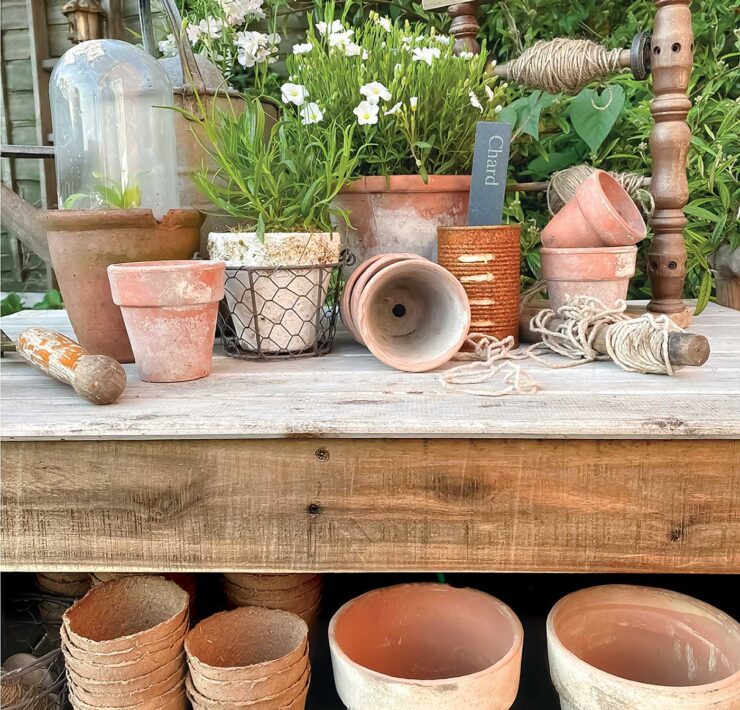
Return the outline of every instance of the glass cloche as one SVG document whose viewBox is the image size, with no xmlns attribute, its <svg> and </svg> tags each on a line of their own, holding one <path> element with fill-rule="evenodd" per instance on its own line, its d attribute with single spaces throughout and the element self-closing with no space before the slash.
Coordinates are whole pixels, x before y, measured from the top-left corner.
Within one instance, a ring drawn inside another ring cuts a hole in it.
<svg viewBox="0 0 740 710">
<path fill-rule="evenodd" d="M 173 111 L 167 108 L 174 105 L 172 86 L 164 70 L 156 60 L 142 50 L 126 42 L 106 39 L 86 41 L 68 50 L 57 63 L 51 77 L 50 91 L 59 203 L 60 209 L 105 209 L 150 208 L 158 220 L 170 209 L 178 207 L 176 142 Z"/>
</svg>

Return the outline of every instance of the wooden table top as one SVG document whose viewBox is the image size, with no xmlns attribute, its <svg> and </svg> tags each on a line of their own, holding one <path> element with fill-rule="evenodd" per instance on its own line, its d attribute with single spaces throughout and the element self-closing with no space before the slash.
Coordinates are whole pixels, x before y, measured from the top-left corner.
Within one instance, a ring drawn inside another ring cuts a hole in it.
<svg viewBox="0 0 740 710">
<path fill-rule="evenodd" d="M 0 377 L 2 440 L 260 439 L 273 438 L 493 438 L 612 439 L 740 438 L 740 312 L 712 304 L 694 320 L 690 331 L 707 335 L 713 353 L 702 368 L 683 368 L 673 377 L 627 373 L 607 361 L 553 371 L 531 361 L 523 364 L 541 385 L 538 394 L 497 398 L 480 397 L 448 390 L 439 382 L 439 372 L 417 374 L 398 372 L 385 366 L 345 335 L 339 337 L 333 352 L 325 357 L 256 362 L 231 359 L 217 347 L 212 376 L 198 381 L 175 384 L 155 384 L 139 381 L 134 364 L 125 366 L 130 383 L 118 403 L 97 407 L 77 397 L 73 390 L 36 371 L 12 354 L 4 358 Z M 1 319 L 2 328 L 11 338 L 32 324 L 72 334 L 65 311 L 25 311 Z"/>
</svg>

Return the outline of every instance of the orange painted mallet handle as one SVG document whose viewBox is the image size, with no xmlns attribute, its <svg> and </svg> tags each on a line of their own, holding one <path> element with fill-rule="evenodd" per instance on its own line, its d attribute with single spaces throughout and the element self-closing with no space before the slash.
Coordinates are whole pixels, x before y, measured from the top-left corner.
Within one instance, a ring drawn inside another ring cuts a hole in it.
<svg viewBox="0 0 740 710">
<path fill-rule="evenodd" d="M 66 336 L 45 328 L 33 327 L 20 332 L 16 345 L 16 351 L 20 357 L 38 369 L 64 383 L 71 385 L 80 396 L 95 404 L 106 404 L 114 402 L 122 393 L 126 385 L 126 375 L 122 366 L 114 359 L 106 356 L 90 354 L 78 344 Z"/>
</svg>

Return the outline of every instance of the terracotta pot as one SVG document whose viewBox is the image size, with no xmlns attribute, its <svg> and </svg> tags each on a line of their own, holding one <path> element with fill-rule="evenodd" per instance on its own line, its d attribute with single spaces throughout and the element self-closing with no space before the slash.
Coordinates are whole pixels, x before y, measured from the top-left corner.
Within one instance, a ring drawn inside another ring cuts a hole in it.
<svg viewBox="0 0 740 710">
<path fill-rule="evenodd" d="M 186 674 L 186 666 L 184 662 L 176 670 L 176 671 L 163 680 L 139 687 L 131 687 L 129 691 L 124 690 L 124 684 L 120 684 L 117 688 L 88 681 L 72 674 L 68 674 L 67 678 L 75 696 L 84 702 L 98 706 L 135 707 L 145 702 L 158 701 L 167 693 L 181 687 Z M 133 686 L 136 681 L 131 681 L 128 685 Z"/>
<path fill-rule="evenodd" d="M 164 261 L 115 264 L 108 267 L 113 301 L 120 306 L 134 352 L 140 379 L 151 382 L 182 382 L 201 378 L 210 375 L 219 301 L 223 298 L 225 264 L 221 262 L 192 260 L 188 261 Z"/>
<path fill-rule="evenodd" d="M 61 210 L 44 212 L 43 219 L 47 228 L 50 255 L 61 293 L 77 339 L 84 348 L 94 354 L 108 355 L 122 362 L 133 362 L 133 355 L 120 310 L 113 302 L 106 267 L 115 263 L 191 258 L 198 248 L 199 228 L 203 218 L 197 211 L 184 209 L 170 210 L 160 222 L 155 220 L 150 210 L 134 209 L 130 210 Z"/>
<path fill-rule="evenodd" d="M 123 651 L 161 640 L 180 627 L 187 618 L 189 596 L 177 585 L 160 577 L 125 577 L 94 588 L 84 597 L 67 610 L 63 617 L 64 628 L 71 643 L 82 650 L 97 653 L 107 653 Z"/>
<path fill-rule="evenodd" d="M 459 281 L 441 266 L 422 259 L 410 259 L 390 264 L 373 275 L 364 287 L 352 312 L 352 318 L 365 345 L 383 363 L 400 370 L 418 372 L 431 370 L 447 362 L 458 352 L 467 335 L 470 322 L 470 308 L 467 295 Z"/>
<path fill-rule="evenodd" d="M 574 196 L 551 220 L 541 233 L 542 244 L 549 248 L 574 248 L 613 247 L 633 245 L 645 238 L 647 234 L 647 228 L 640 211 L 630 196 L 618 182 L 605 171 L 597 170 L 578 187 Z"/>
<path fill-rule="evenodd" d="M 418 175 L 400 175 L 388 177 L 378 176 L 360 178 L 344 189 L 335 200 L 337 206 L 348 212 L 352 226 L 338 225 L 342 239 L 342 248 L 346 249 L 353 265 L 346 270 L 347 275 L 358 265 L 375 255 L 385 253 L 411 252 L 436 261 L 436 231 L 439 226 L 463 225 L 466 220 L 469 200 L 470 176 L 430 176 L 427 183 Z"/>
<path fill-rule="evenodd" d="M 90 575 L 86 573 L 79 574 L 71 573 L 36 573 L 36 582 L 38 587 L 45 592 L 60 596 L 73 597 L 78 597 L 84 595 L 89 589 L 91 585 Z"/>
<path fill-rule="evenodd" d="M 369 592 L 345 604 L 332 618 L 329 629 L 329 639 L 335 683 L 340 697 L 349 710 L 380 708 L 387 710 L 447 710 L 451 708 L 470 710 L 502 710 L 512 706 L 518 691 L 523 639 L 522 625 L 510 608 L 495 598 L 474 589 L 460 589 L 438 584 L 405 584 Z"/>
<path fill-rule="evenodd" d="M 253 232 L 210 233 L 208 244 L 209 256 L 225 261 L 227 265 L 226 301 L 238 342 L 243 349 L 268 353 L 285 352 L 300 352 L 313 346 L 317 340 L 319 316 L 329 292 L 330 276 L 327 270 L 320 269 L 274 272 L 274 267 L 301 266 L 338 263 L 340 253 L 339 235 L 334 233 L 266 233 L 263 241 Z M 247 276 L 239 267 L 264 267 L 265 271 L 253 272 L 253 289 Z M 259 344 L 256 333 L 258 328 L 260 335 Z"/>
<path fill-rule="evenodd" d="M 215 681 L 236 681 L 262 679 L 281 672 L 297 663 L 307 652 L 308 628 L 304 621 L 292 613 L 258 607 L 242 607 L 231 611 L 218 613 L 200 622 L 186 637 L 185 648 L 191 674 L 197 674 Z"/>
<path fill-rule="evenodd" d="M 469 226 L 455 227 L 440 227 L 437 232 L 438 242 L 438 262 L 461 282 L 469 298 L 471 311 L 471 332 L 492 336 L 499 339 L 512 336 L 518 345 L 519 321 L 520 266 L 520 225 L 499 225 L 484 227 Z"/>
<path fill-rule="evenodd" d="M 224 573 L 224 578 L 233 584 L 248 590 L 260 591 L 291 590 L 302 588 L 310 588 L 322 583 L 323 575 L 312 573 L 266 573 L 262 574 L 250 573 Z"/>
<path fill-rule="evenodd" d="M 610 308 L 619 300 L 625 300 L 627 296 L 629 281 L 635 272 L 637 253 L 637 247 L 607 247 L 584 249 L 567 248 L 563 249 L 541 248 L 542 277 L 546 280 L 551 308 L 556 310 L 571 298 L 584 295 L 597 298 Z"/>
<path fill-rule="evenodd" d="M 550 671 L 564 710 L 728 710 L 740 707 L 740 624 L 719 610 L 690 597 L 666 590 L 626 585 L 608 585 L 581 590 L 563 598 L 552 608 L 547 621 L 547 636 Z"/>
<path fill-rule="evenodd" d="M 183 678 L 177 686 L 156 698 L 146 700 L 132 706 L 128 706 L 133 710 L 186 710 L 187 706 L 187 700 L 185 690 L 185 682 Z M 85 701 L 76 695 L 74 686 L 70 685 L 68 689 L 71 703 L 75 710 L 120 710 L 121 706 L 114 701 L 112 705 L 97 704 L 92 704 Z"/>
</svg>

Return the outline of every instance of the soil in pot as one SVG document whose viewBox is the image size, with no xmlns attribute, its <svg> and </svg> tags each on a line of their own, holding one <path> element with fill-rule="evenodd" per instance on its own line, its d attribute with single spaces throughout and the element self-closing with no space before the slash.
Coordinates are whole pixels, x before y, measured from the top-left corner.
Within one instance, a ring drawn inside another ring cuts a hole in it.
<svg viewBox="0 0 740 710">
<path fill-rule="evenodd" d="M 579 296 L 595 297 L 608 307 L 614 307 L 618 300 L 626 300 L 630 278 L 635 274 L 637 247 L 628 247 L 574 248 L 555 249 L 542 247 L 541 253 L 542 277 L 546 280 L 551 309 L 556 310 L 572 298 Z"/>
<path fill-rule="evenodd" d="M 161 221 L 155 220 L 150 209 L 129 210 L 57 210 L 44 213 L 51 259 L 67 312 L 80 345 L 93 354 L 107 355 L 121 362 L 133 362 L 133 354 L 120 310 L 112 301 L 107 269 L 111 263 L 179 259 L 189 259 L 198 251 L 199 229 L 204 217 L 199 212 L 185 209 L 170 210 Z"/>
<path fill-rule="evenodd" d="M 661 589 L 624 585 L 608 585 L 578 591 L 563 598 L 554 606 L 547 620 L 548 653 L 552 678 L 561 699 L 561 707 L 565 710 L 697 710 L 708 708 L 727 710 L 740 707 L 740 624 L 721 611 L 688 596 Z"/>
<path fill-rule="evenodd" d="M 208 247 L 210 257 L 226 261 L 226 301 L 233 331 L 241 348 L 251 352 L 272 353 L 298 353 L 312 349 L 318 337 L 320 322 L 329 291 L 331 279 L 331 268 L 299 268 L 323 264 L 333 264 L 339 262 L 340 244 L 339 235 L 331 233 L 266 233 L 262 242 L 254 232 L 210 233 Z"/>
<path fill-rule="evenodd" d="M 509 708 L 514 702 L 518 689 L 523 639 L 523 632 L 520 622 L 511 610 L 497 599 L 476 590 L 455 588 L 438 584 L 408 584 L 372 591 L 347 603 L 331 618 L 329 637 L 335 682 L 340 696 L 349 709 L 383 708 L 387 710 L 445 710 L 463 707 L 467 710 L 496 710 Z"/>
<path fill-rule="evenodd" d="M 351 228 L 342 224 L 337 227 L 342 237 L 342 247 L 347 250 L 350 264 L 344 271 L 348 275 L 360 264 L 375 255 L 386 253 L 410 252 L 437 261 L 437 226 L 463 225 L 467 217 L 471 176 L 430 176 L 426 184 L 419 175 L 398 175 L 387 178 L 382 176 L 364 177 L 352 183 L 337 196 L 336 204 L 349 213 Z"/>
<path fill-rule="evenodd" d="M 112 265 L 108 268 L 114 302 L 120 306 L 134 352 L 140 379 L 152 382 L 178 382 L 199 379 L 210 374 L 218 308 L 218 304 L 224 294 L 224 263 L 215 261 L 191 261 L 144 262 Z"/>
</svg>

